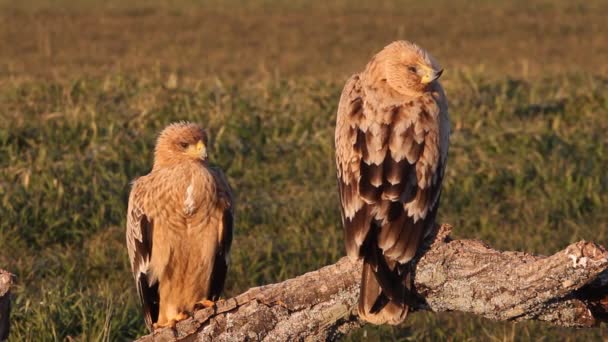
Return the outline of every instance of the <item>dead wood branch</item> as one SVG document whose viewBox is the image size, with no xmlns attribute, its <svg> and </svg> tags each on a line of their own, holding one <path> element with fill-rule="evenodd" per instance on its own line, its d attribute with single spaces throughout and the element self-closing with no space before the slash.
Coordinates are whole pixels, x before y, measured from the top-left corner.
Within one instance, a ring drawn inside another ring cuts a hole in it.
<svg viewBox="0 0 608 342">
<path fill-rule="evenodd" d="M 419 310 L 468 312 L 496 320 L 538 320 L 561 326 L 574 327 L 592 327 L 607 318 L 608 300 L 608 251 L 594 243 L 580 241 L 549 257 L 537 256 L 520 252 L 503 252 L 495 250 L 476 240 L 449 240 L 450 225 L 443 225 L 433 242 L 419 259 L 415 268 L 415 288 L 420 297 L 415 309 Z M 280 283 L 253 288 L 238 296 L 217 303 L 215 307 L 197 311 L 191 318 L 178 323 L 175 329 L 158 330 L 152 335 L 142 337 L 139 341 L 206 340 L 220 341 L 255 340 L 283 341 L 288 340 L 333 340 L 363 325 L 356 316 L 361 264 L 342 257 L 337 263 Z"/>
</svg>

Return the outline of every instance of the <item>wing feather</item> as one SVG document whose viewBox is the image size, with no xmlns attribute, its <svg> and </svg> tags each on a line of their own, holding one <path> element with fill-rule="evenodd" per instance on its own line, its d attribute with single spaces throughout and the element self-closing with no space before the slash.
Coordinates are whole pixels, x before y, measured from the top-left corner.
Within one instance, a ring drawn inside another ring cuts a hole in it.
<svg viewBox="0 0 608 342">
<path fill-rule="evenodd" d="M 384 256 L 389 260 L 397 261 L 402 264 L 406 263 L 414 257 L 423 237 L 433 229 L 435 210 L 437 206 L 446 154 L 440 154 L 441 121 L 446 113 L 440 113 L 441 105 L 434 101 L 428 101 L 428 94 L 420 99 L 398 106 L 398 111 L 393 117 L 392 130 L 388 142 L 390 152 L 385 161 L 384 175 L 386 182 L 382 198 L 392 202 L 390 213 L 380 213 L 380 218 L 386 218 L 383 222 L 378 239 L 378 245 L 384 252 Z"/>
<path fill-rule="evenodd" d="M 209 168 L 215 181 L 218 195 L 218 206 L 216 212 L 219 217 L 218 221 L 220 224 L 218 238 L 218 248 L 215 255 L 213 268 L 211 276 L 210 289 L 210 295 L 211 300 L 217 300 L 221 294 L 223 290 L 229 265 L 229 259 L 230 251 L 233 235 L 234 213 L 234 199 L 231 187 L 220 169 L 216 168 Z"/>
<path fill-rule="evenodd" d="M 368 154 L 365 134 L 358 128 L 363 114 L 363 103 L 361 83 L 358 75 L 353 75 L 347 82 L 342 92 L 338 108 L 336 126 L 335 143 L 338 187 L 340 196 L 342 220 L 344 228 L 347 253 L 351 258 L 359 259 L 361 246 L 370 229 L 371 214 L 363 198 L 376 199 L 380 193 L 371 183 L 366 184 L 370 188 L 362 190 L 366 197 L 360 196 L 361 189 L 359 180 L 361 176 L 361 160 L 363 156 Z"/>
<path fill-rule="evenodd" d="M 130 194 L 128 205 L 126 234 L 127 248 L 132 272 L 135 280 L 138 293 L 143 306 L 145 323 L 151 331 L 152 325 L 158 318 L 159 303 L 158 284 L 149 280 L 149 274 L 153 243 L 153 233 L 154 225 L 153 220 L 146 215 L 144 208 L 145 191 L 141 181 L 135 180 Z"/>
</svg>

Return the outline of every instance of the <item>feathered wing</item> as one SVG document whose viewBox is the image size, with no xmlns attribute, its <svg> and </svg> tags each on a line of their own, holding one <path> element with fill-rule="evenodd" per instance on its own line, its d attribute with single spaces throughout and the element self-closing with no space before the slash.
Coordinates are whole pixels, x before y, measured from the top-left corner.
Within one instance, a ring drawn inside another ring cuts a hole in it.
<svg viewBox="0 0 608 342">
<path fill-rule="evenodd" d="M 232 241 L 234 217 L 234 199 L 231 188 L 228 183 L 223 173 L 218 168 L 209 168 L 216 183 L 216 187 L 218 195 L 218 203 L 214 215 L 218 216 L 216 221 L 219 222 L 218 231 L 218 246 L 215 257 L 211 277 L 209 296 L 211 300 L 217 300 L 221 294 L 223 290 L 229 264 L 229 255 Z"/>
<path fill-rule="evenodd" d="M 157 321 L 159 312 L 159 305 L 158 282 L 152 283 L 149 279 L 150 265 L 152 255 L 154 222 L 144 211 L 145 190 L 141 181 L 136 180 L 131 191 L 128 204 L 126 233 L 127 247 L 132 272 L 135 279 L 138 294 L 142 303 L 145 322 L 147 327 L 151 332 L 153 323 Z"/>
<path fill-rule="evenodd" d="M 338 187 L 341 205 L 342 220 L 345 234 L 345 240 L 347 255 L 357 260 L 360 256 L 360 250 L 370 228 L 371 215 L 366 204 L 359 195 L 358 183 L 361 173 L 362 142 L 364 138 L 358 128 L 363 116 L 363 96 L 359 75 L 353 75 L 347 82 L 344 88 L 339 102 L 335 135 L 335 141 Z"/>
<path fill-rule="evenodd" d="M 336 128 L 336 155 L 339 187 L 346 246 L 348 256 L 364 259 L 359 308 L 360 315 L 370 322 L 380 324 L 384 323 L 397 324 L 406 317 L 410 283 L 408 263 L 415 255 L 424 236 L 432 231 L 441 190 L 441 184 L 447 151 L 447 106 L 441 89 L 415 100 L 396 105 L 388 105 L 373 102 L 376 97 L 366 99 L 359 77 L 355 74 L 346 84 L 339 104 Z"/>
</svg>

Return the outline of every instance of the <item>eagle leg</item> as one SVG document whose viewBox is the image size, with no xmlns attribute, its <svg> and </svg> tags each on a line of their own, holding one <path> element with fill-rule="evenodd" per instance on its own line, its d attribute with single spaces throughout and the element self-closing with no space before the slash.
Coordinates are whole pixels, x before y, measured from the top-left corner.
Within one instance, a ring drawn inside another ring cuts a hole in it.
<svg viewBox="0 0 608 342">
<path fill-rule="evenodd" d="M 153 328 L 154 330 L 162 328 L 170 327 L 171 328 L 175 328 L 176 324 L 180 321 L 185 319 L 189 317 L 188 313 L 183 312 L 179 312 L 176 316 L 169 320 L 165 323 L 161 324 L 155 323 L 153 324 Z"/>
</svg>

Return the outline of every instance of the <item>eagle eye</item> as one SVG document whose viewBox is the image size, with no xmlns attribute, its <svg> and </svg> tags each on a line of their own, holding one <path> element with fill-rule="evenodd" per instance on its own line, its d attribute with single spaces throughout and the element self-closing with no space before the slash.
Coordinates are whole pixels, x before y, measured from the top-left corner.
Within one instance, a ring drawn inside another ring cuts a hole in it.
<svg viewBox="0 0 608 342">
<path fill-rule="evenodd" d="M 180 146 L 184 149 L 188 147 L 188 143 L 184 142 L 182 142 L 181 141 Z"/>
<path fill-rule="evenodd" d="M 417 72 L 417 68 L 414 66 L 408 66 L 408 68 L 407 68 L 410 72 L 415 73 Z"/>
</svg>

